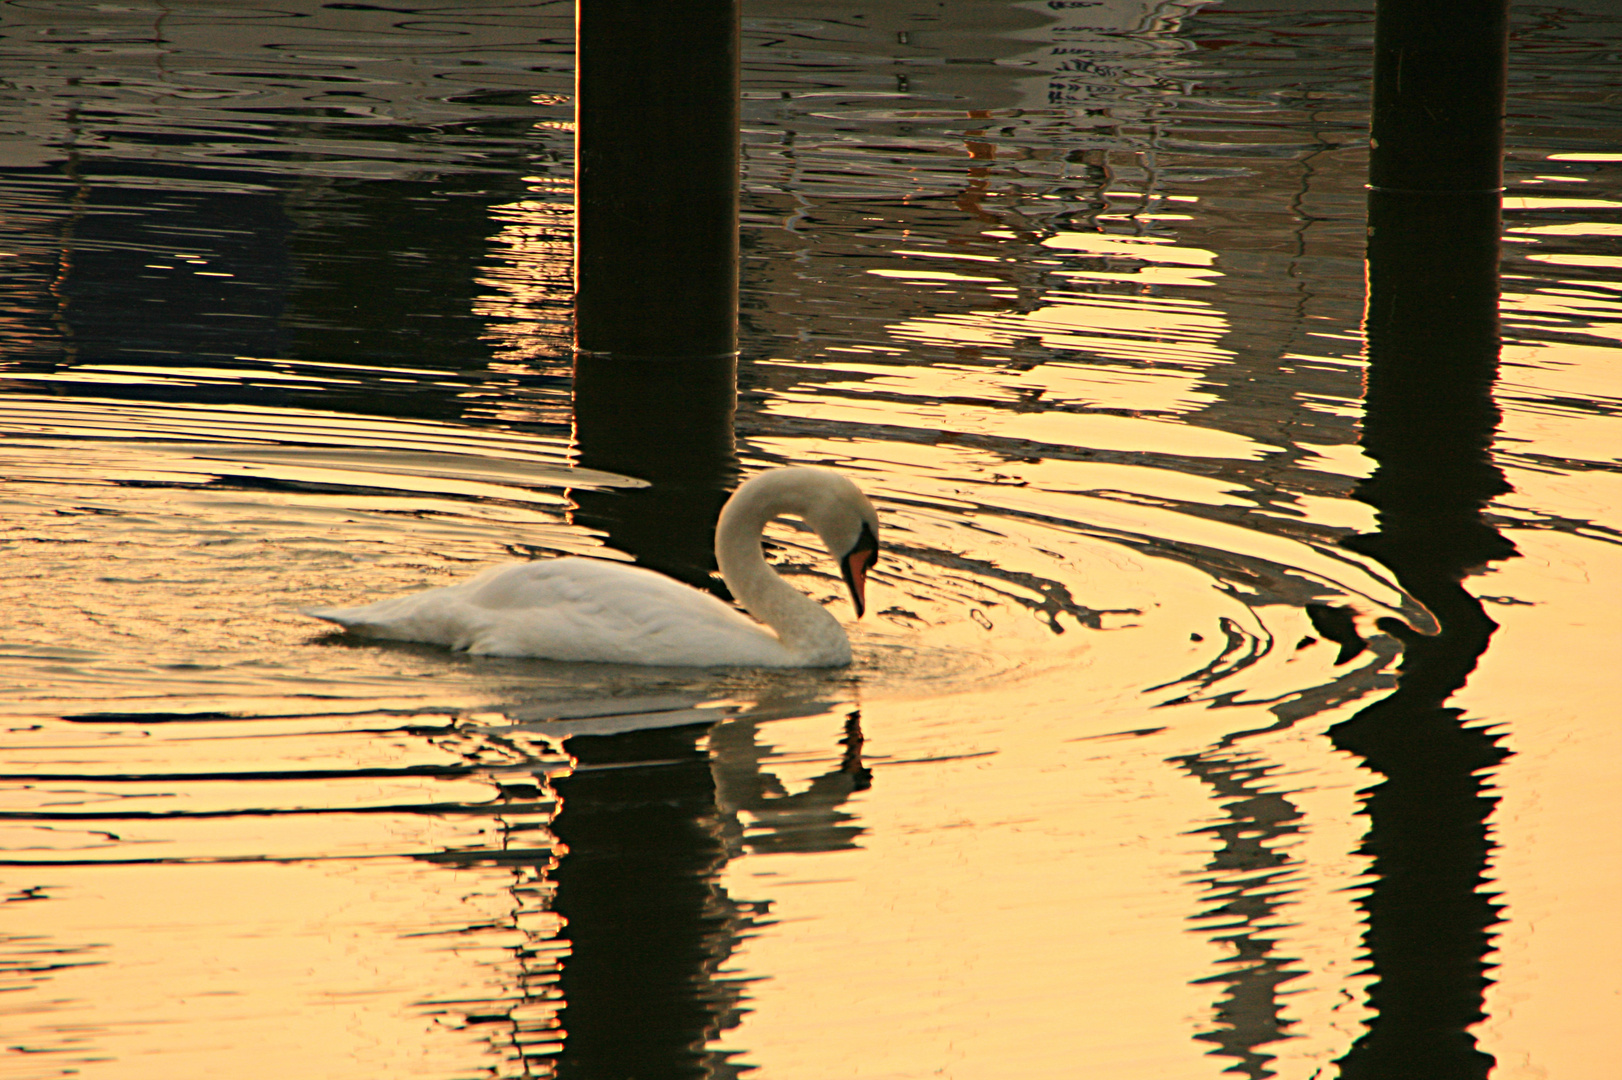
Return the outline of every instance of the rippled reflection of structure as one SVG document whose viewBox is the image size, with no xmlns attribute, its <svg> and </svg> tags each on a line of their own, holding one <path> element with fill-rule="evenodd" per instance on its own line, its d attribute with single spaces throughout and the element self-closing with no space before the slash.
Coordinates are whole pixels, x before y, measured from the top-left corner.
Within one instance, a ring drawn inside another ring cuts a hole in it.
<svg viewBox="0 0 1622 1080">
<path fill-rule="evenodd" d="M 1259 1079 L 1274 1075 L 1265 1046 L 1290 1036 L 1283 998 L 1289 982 L 1309 973 L 1298 958 L 1279 954 L 1277 936 L 1288 924 L 1287 909 L 1303 868 L 1284 848 L 1301 827 L 1302 814 L 1277 787 L 1277 765 L 1230 747 L 1176 760 L 1178 764 L 1212 788 L 1229 819 L 1199 830 L 1220 839 L 1221 845 L 1206 867 L 1204 908 L 1197 917 L 1201 933 L 1232 950 L 1217 972 L 1199 981 L 1225 987 L 1226 997 L 1215 1006 L 1215 1027 L 1196 1036 L 1215 1045 L 1212 1053 L 1237 1060 L 1225 1070 Z"/>
<path fill-rule="evenodd" d="M 1335 745 L 1358 754 L 1385 779 L 1366 793 L 1373 881 L 1361 902 L 1368 919 L 1365 943 L 1376 978 L 1369 997 L 1377 1012 L 1366 1033 L 1338 1063 L 1346 1080 L 1481 1080 L 1495 1065 L 1469 1032 L 1482 1019 L 1487 957 L 1500 910 L 1485 880 L 1492 847 L 1486 822 L 1498 800 L 1490 793 L 1489 772 L 1506 754 L 1496 734 L 1447 703 L 1476 666 L 1497 626 L 1462 580 L 1515 553 L 1514 546 L 1481 518 L 1486 504 L 1509 488 L 1490 454 L 1499 414 L 1492 395 L 1499 355 L 1498 280 L 1507 4 L 1427 5 L 1388 0 L 1378 7 L 1369 219 L 1368 380 L 1364 446 L 1379 465 L 1358 494 L 1379 512 L 1379 530 L 1351 544 L 1385 563 L 1436 618 L 1440 632 L 1428 637 L 1391 625 L 1406 644 L 1397 691 L 1334 728 Z"/>
<path fill-rule="evenodd" d="M 771 900 L 736 900 L 719 882 L 728 861 L 751 851 L 818 853 L 851 848 L 862 830 L 844 804 L 870 785 L 858 719 L 850 712 L 828 770 L 794 793 L 774 773 L 773 748 L 760 737 L 767 721 L 822 715 L 834 706 L 815 682 L 778 688 L 746 706 L 720 709 L 677 697 L 582 704 L 521 703 L 511 707 L 512 728 L 473 728 L 461 740 L 475 759 L 563 745 L 570 764 L 552 764 L 527 784 L 508 776 L 499 789 L 511 812 L 493 808 L 504 825 L 503 848 L 447 852 L 433 860 L 449 866 L 499 864 L 512 870 L 510 928 L 520 936 L 498 976 L 507 992 L 483 1001 L 424 1001 L 431 1012 L 485 1032 L 500 1075 L 598 1078 L 606 1076 L 735 1077 L 746 1068 L 712 1045 L 740 1020 L 745 981 L 726 971 L 726 962 L 743 937 L 770 923 Z M 543 821 L 533 809 L 551 805 Z"/>
</svg>

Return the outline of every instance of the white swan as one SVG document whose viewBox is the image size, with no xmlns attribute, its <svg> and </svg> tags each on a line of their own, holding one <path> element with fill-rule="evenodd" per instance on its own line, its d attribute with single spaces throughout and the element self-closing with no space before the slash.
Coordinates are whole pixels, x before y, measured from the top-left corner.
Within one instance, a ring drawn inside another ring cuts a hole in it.
<svg viewBox="0 0 1622 1080">
<path fill-rule="evenodd" d="M 466 582 L 357 607 L 306 609 L 304 613 L 374 637 L 442 645 L 476 654 L 653 665 L 708 666 L 836 667 L 851 662 L 849 639 L 834 615 L 787 583 L 765 562 L 760 543 L 764 525 L 779 514 L 799 515 L 816 533 L 839 563 L 859 618 L 865 607 L 865 576 L 877 557 L 878 518 L 869 501 L 850 480 L 822 468 L 780 468 L 755 476 L 737 489 L 720 514 L 714 547 L 722 578 L 743 607 L 772 630 L 750 620 L 715 597 L 644 568 L 594 559 L 570 557 L 498 566 Z"/>
</svg>

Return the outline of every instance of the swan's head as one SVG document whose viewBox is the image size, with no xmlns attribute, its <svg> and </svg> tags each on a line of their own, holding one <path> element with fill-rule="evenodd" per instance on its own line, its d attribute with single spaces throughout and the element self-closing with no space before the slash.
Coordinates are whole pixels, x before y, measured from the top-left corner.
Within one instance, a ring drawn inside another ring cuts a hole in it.
<svg viewBox="0 0 1622 1080">
<path fill-rule="evenodd" d="M 786 467 L 758 474 L 740 487 L 723 510 L 717 533 L 717 558 L 726 577 L 728 564 L 736 557 L 732 545 L 746 541 L 758 561 L 760 529 L 777 514 L 796 515 L 817 534 L 839 565 L 859 618 L 865 610 L 866 576 L 878 557 L 879 520 L 873 506 L 854 483 L 833 471 L 811 467 Z"/>
<path fill-rule="evenodd" d="M 807 478 L 813 496 L 803 512 L 804 520 L 818 535 L 839 564 L 858 618 L 865 612 L 865 591 L 867 574 L 878 558 L 879 521 L 875 509 L 856 485 L 841 475 L 823 469 L 804 469 L 815 479 Z"/>
</svg>

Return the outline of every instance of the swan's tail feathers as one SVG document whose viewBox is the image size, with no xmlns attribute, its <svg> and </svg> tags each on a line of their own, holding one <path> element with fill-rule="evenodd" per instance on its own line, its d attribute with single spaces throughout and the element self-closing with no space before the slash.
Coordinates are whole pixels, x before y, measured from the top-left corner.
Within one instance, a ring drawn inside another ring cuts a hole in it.
<svg viewBox="0 0 1622 1080">
<path fill-rule="evenodd" d="M 427 593 L 389 599 L 355 607 L 313 607 L 302 609 L 302 614 L 338 625 L 349 633 L 365 637 L 441 645 L 466 650 L 478 639 L 482 624 L 464 617 L 458 619 L 455 609 L 447 612 L 437 590 Z"/>
<path fill-rule="evenodd" d="M 378 603 L 353 607 L 312 607 L 300 609 L 301 614 L 335 624 L 347 631 L 368 636 L 391 637 L 389 617 L 392 612 L 386 610 L 380 611 Z"/>
<path fill-rule="evenodd" d="M 360 609 L 354 608 L 322 607 L 309 607 L 300 609 L 300 614 L 336 624 L 346 629 L 363 630 L 366 625 L 366 619 L 359 614 Z"/>
</svg>

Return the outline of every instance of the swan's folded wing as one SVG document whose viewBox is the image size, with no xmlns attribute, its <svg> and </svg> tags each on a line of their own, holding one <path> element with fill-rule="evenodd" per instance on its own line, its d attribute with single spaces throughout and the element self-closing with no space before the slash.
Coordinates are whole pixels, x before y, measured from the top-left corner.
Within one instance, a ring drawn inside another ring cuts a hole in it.
<svg viewBox="0 0 1622 1080">
<path fill-rule="evenodd" d="M 625 663 L 685 665 L 782 665 L 794 662 L 772 634 L 716 598 L 648 570 L 603 560 L 567 558 L 504 565 L 490 570 L 467 582 L 353 608 L 317 608 L 306 613 L 372 636 L 438 644 L 479 654 Z"/>
<path fill-rule="evenodd" d="M 469 583 L 472 604 L 480 609 L 481 632 L 468 648 L 482 654 L 646 664 L 702 665 L 721 664 L 783 664 L 791 661 L 774 635 L 716 598 L 646 569 L 592 559 L 563 559 L 513 565 Z"/>
</svg>

